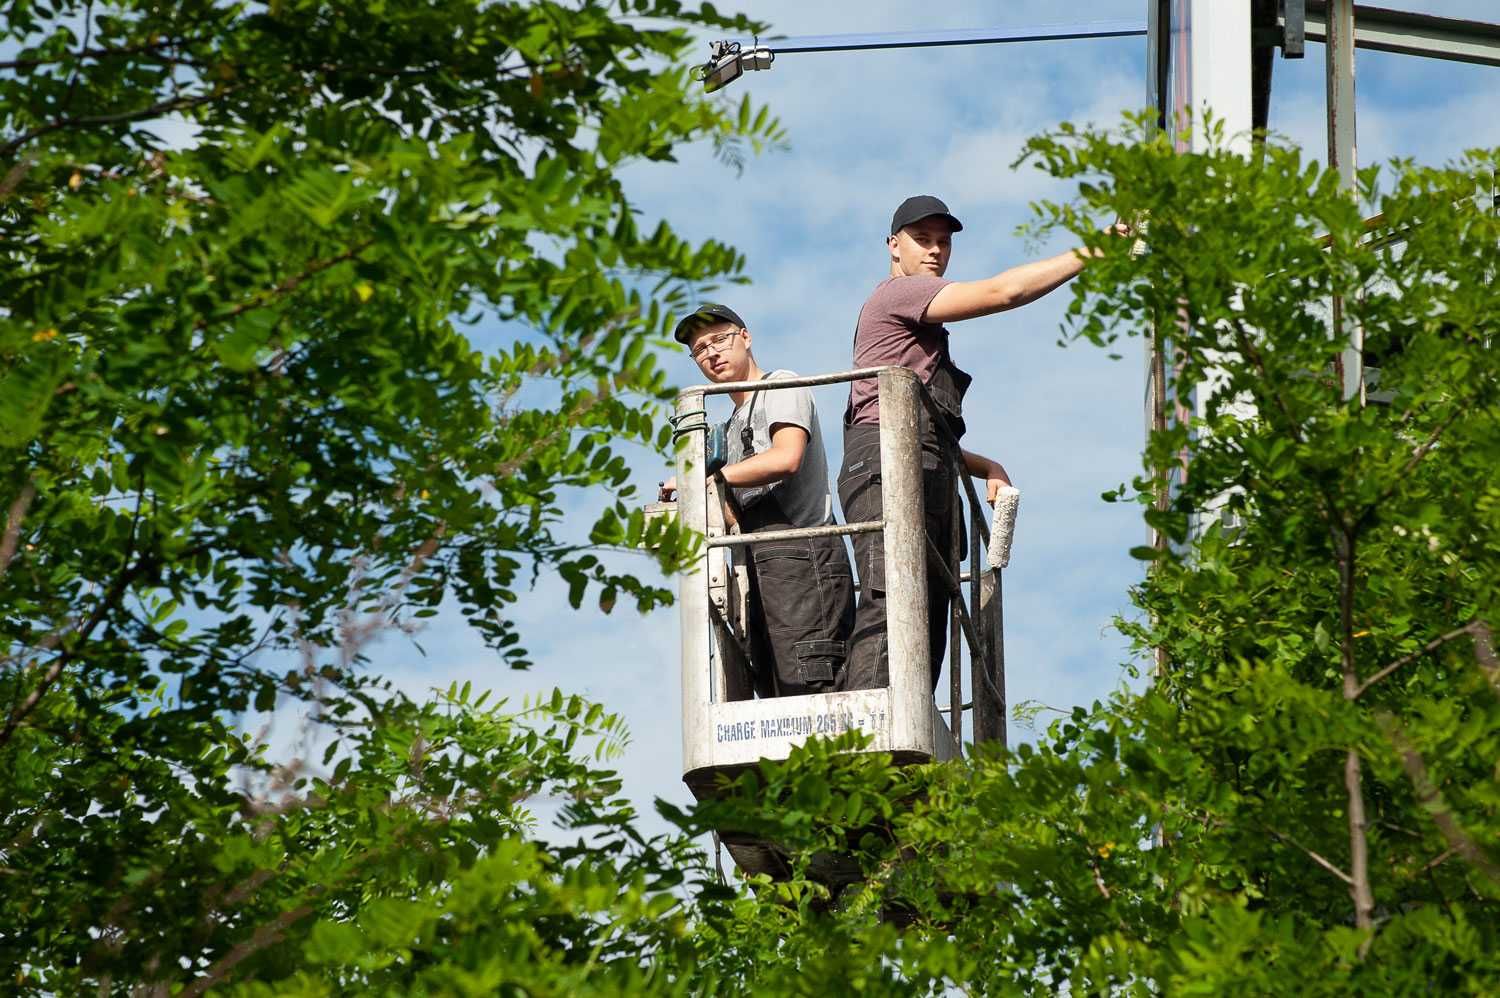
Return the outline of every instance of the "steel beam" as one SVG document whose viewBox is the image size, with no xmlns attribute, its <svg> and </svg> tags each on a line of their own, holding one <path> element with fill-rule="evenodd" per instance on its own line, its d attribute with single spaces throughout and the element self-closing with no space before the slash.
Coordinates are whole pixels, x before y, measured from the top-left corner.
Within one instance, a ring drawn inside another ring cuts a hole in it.
<svg viewBox="0 0 1500 998">
<path fill-rule="evenodd" d="M 1304 57 L 1306 36 L 1306 0 L 1282 0 L 1283 21 L 1281 46 L 1283 58 L 1300 59 Z"/>
<path fill-rule="evenodd" d="M 1500 67 L 1500 23 L 1451 18 L 1356 4 L 1353 13 L 1355 23 L 1354 44 L 1359 48 Z M 1330 10 L 1344 0 L 1306 0 L 1306 40 L 1327 43 Z"/>
<path fill-rule="evenodd" d="M 1147 75 L 1146 106 L 1156 110 L 1158 129 L 1165 131 L 1168 127 L 1167 112 L 1170 102 L 1166 96 L 1169 81 L 1171 43 L 1168 31 L 1170 23 L 1171 0 L 1151 0 L 1148 10 Z"/>
</svg>

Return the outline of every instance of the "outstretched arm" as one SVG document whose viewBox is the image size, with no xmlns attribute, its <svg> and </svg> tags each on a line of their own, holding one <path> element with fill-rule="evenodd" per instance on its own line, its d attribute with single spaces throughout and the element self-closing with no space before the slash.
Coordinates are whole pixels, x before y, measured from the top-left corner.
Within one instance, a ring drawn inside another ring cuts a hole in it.
<svg viewBox="0 0 1500 998">
<path fill-rule="evenodd" d="M 951 283 L 941 289 L 927 306 L 923 319 L 926 323 L 941 324 L 984 316 L 1022 306 L 1043 296 L 1075 277 L 1082 269 L 1090 253 L 1080 247 L 1043 260 L 1015 266 L 985 280 Z M 1130 235 L 1128 226 L 1117 223 L 1105 230 L 1116 235 Z"/>
<path fill-rule="evenodd" d="M 923 318 L 927 323 L 941 324 L 989 315 L 1021 306 L 1043 296 L 1077 275 L 1082 269 L 1083 259 L 1077 251 L 1071 250 L 1053 257 L 1017 266 L 984 280 L 952 283 L 942 288 L 928 305 Z"/>
</svg>

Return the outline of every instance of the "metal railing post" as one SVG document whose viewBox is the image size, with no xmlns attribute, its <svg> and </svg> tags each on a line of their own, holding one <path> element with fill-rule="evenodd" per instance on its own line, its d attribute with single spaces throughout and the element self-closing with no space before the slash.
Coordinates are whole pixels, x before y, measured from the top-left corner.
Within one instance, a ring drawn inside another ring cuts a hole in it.
<svg viewBox="0 0 1500 998">
<path fill-rule="evenodd" d="M 950 540 L 949 563 L 956 590 L 951 597 L 949 629 L 949 728 L 961 756 L 963 740 L 962 655 L 963 643 L 966 638 L 962 625 L 962 612 L 959 605 L 963 600 L 961 581 L 963 556 L 958 532 L 954 531 Z M 959 490 L 955 489 L 956 516 L 963 517 L 967 508 L 964 497 Z"/>
<path fill-rule="evenodd" d="M 680 628 L 681 676 L 684 759 L 694 758 L 697 747 L 705 743 L 709 721 L 707 710 L 712 690 L 709 645 L 709 607 L 707 559 L 715 555 L 705 546 L 700 557 L 680 574 L 678 605 Z M 702 533 L 706 530 L 705 434 L 707 427 L 704 394 L 700 391 L 688 391 L 679 396 L 676 405 L 677 446 L 676 469 L 679 524 Z"/>
<path fill-rule="evenodd" d="M 920 435 L 921 395 L 916 373 L 906 369 L 885 369 L 879 373 L 880 441 L 882 480 L 882 508 L 887 614 L 887 642 L 893 718 L 898 727 L 891 732 L 897 744 L 915 743 L 920 726 L 932 726 L 932 712 L 924 518 Z"/>
<path fill-rule="evenodd" d="M 983 658 L 975 657 L 973 664 L 973 691 L 975 742 L 999 741 L 1002 746 L 1007 746 L 1006 717 L 1007 713 L 1003 621 L 1002 572 L 997 569 L 986 569 L 980 577 L 980 595 L 975 617 L 986 652 Z"/>
</svg>

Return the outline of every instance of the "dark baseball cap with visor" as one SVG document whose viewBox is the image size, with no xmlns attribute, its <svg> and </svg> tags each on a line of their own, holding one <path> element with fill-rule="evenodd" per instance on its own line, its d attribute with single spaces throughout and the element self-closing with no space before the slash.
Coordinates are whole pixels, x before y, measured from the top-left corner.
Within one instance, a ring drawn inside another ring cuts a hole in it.
<svg viewBox="0 0 1500 998">
<path fill-rule="evenodd" d="M 933 195 L 918 195 L 905 199 L 892 215 L 890 234 L 895 235 L 903 228 L 926 218 L 936 216 L 944 218 L 949 224 L 953 232 L 962 231 L 963 225 L 949 210 L 943 201 Z"/>
<path fill-rule="evenodd" d="M 737 313 L 725 305 L 714 303 L 703 303 L 699 308 L 678 322 L 673 337 L 680 343 L 688 345 L 692 335 L 700 329 L 727 321 L 737 327 L 744 328 L 746 324 Z"/>
</svg>

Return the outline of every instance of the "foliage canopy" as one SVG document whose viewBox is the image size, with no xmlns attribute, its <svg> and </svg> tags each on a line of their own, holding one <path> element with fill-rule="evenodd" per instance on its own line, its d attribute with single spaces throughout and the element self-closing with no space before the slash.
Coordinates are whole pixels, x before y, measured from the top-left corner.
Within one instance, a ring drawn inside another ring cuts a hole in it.
<svg viewBox="0 0 1500 998">
<path fill-rule="evenodd" d="M 1030 143 L 1028 157 L 1079 187 L 1073 202 L 1038 205 L 1037 232 L 1066 228 L 1096 250 L 1069 312 L 1074 337 L 1107 347 L 1129 334 L 1160 339 L 1196 400 L 1150 434 L 1142 478 L 1121 492 L 1170 543 L 1136 549 L 1149 566 L 1125 629 L 1166 664 L 1148 690 L 1073 711 L 1032 744 L 947 765 L 907 768 L 821 740 L 745 776 L 726 798 L 668 814 L 684 835 L 644 840 L 607 764 L 625 735 L 604 709 L 563 694 L 515 710 L 460 688 L 418 705 L 358 669 L 369 637 L 453 599 L 502 657 L 526 662 L 505 611 L 527 566 L 649 609 L 666 595 L 607 567 L 556 530 L 566 488 L 615 488 L 618 502 L 591 531 L 595 546 L 656 545 L 669 569 L 694 543 L 632 515 L 619 440 L 666 446 L 650 415 L 668 390 L 646 346 L 695 287 L 740 274 L 733 249 L 640 230 L 615 172 L 687 141 L 778 142 L 769 118 L 693 97 L 678 58 L 687 26 L 731 23 L 675 2 L 353 5 L 279 0 L 268 5 L 19 3 L 8 8 L 3 100 L 0 488 L 7 515 L 1 550 L 0 963 L 22 992 L 309 994 L 968 993 L 1493 993 L 1500 978 L 1500 671 L 1492 636 L 1500 574 L 1500 357 L 1491 346 L 1500 293 L 1495 153 L 1474 153 L 1448 167 L 1365 172 L 1357 200 L 1290 148 L 1177 156 L 1163 137 L 1064 129 Z M 687 836 L 712 828 L 753 830 L 789 851 L 792 879 L 722 885 Z M 234 717 L 288 697 L 315 707 L 325 755 L 278 765 Z M 1367 405 L 1342 393 L 1326 302 L 1336 300 L 1380 376 Z M 524 334 L 481 354 L 453 316 L 515 321 Z M 815 858 L 833 851 L 859 863 L 861 881 L 837 888 L 814 879 Z M 1149 219 L 1140 252 L 1097 231 L 1113 215 Z M 559 832 L 537 835 L 534 802 L 556 807 Z"/>
<path fill-rule="evenodd" d="M 400 746 L 458 745 L 431 731 L 435 708 L 408 704 L 359 669 L 372 634 L 413 629 L 445 602 L 458 607 L 504 665 L 530 664 L 509 612 L 529 572 L 560 572 L 575 606 L 591 594 L 605 613 L 623 596 L 645 611 L 669 594 L 599 560 L 599 548 L 652 549 L 669 571 L 696 542 L 635 512 L 622 446 L 666 447 L 657 412 L 670 391 L 650 349 L 673 313 L 714 282 L 741 280 L 742 258 L 727 244 L 685 242 L 666 224 L 644 226 L 617 176 L 629 162 L 669 159 L 683 142 L 710 141 L 728 160 L 781 139 L 764 110 L 703 99 L 679 62 L 692 29 L 750 30 L 748 22 L 670 0 L 559 3 L 93 2 L 21 2 L 5 5 L 0 60 L 0 511 L 6 518 L 0 557 L 0 866 L 4 871 L 0 966 L 29 986 L 63 993 L 100 981 L 202 990 L 255 926 L 284 937 L 288 911 L 358 913 L 408 824 L 433 807 L 429 791 L 396 790 Z M 453 858 L 465 868 L 517 826 L 514 802 L 570 771 L 565 755 L 540 751 L 536 771 L 488 782 L 472 765 L 447 772 L 437 790 L 478 806 L 484 830 Z M 305 766 L 279 776 L 236 718 L 301 700 L 324 728 L 352 739 L 330 749 L 321 786 Z M 446 877 L 445 840 L 409 841 L 400 882 Z M 611 496 L 591 530 L 560 530 L 570 489 Z M 327 806 L 264 819 L 290 796 Z M 498 349 L 477 350 L 473 326 L 505 332 Z M 507 753 L 520 746 L 486 720 Z"/>
</svg>

